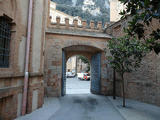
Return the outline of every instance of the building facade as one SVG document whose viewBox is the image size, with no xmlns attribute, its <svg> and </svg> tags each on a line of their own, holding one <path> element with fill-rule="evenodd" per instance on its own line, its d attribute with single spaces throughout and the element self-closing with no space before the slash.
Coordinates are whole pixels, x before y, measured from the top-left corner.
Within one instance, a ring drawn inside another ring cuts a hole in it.
<svg viewBox="0 0 160 120">
<path fill-rule="evenodd" d="M 77 56 L 70 57 L 67 61 L 66 68 L 67 66 L 67 72 L 81 73 L 82 72 L 89 72 L 90 70 L 90 64 L 88 64 L 84 63 L 81 59 L 78 59 L 78 53 Z"/>
<path fill-rule="evenodd" d="M 66 64 L 67 70 L 67 72 L 71 72 L 76 70 L 76 61 L 77 63 L 76 59 L 77 60 L 76 56 L 72 56 L 74 57 L 70 57 L 67 61 L 67 66 Z"/>
<path fill-rule="evenodd" d="M 39 108 L 43 105 L 44 96 L 48 97 L 57 96 L 59 97 L 65 95 L 65 84 L 66 62 L 71 56 L 82 55 L 89 59 L 91 66 L 91 91 L 93 94 L 112 95 L 113 89 L 113 71 L 108 63 L 108 59 L 105 55 L 104 49 L 106 48 L 106 42 L 113 37 L 118 37 L 124 35 L 123 31 L 123 27 L 127 25 L 127 20 L 120 21 L 108 26 L 105 33 L 102 27 L 102 22 L 98 22 L 97 27 L 92 20 L 88 26 L 86 21 L 82 21 L 81 25 L 74 19 L 72 25 L 66 15 L 62 25 L 60 17 L 56 17 L 55 23 L 52 22 L 50 6 L 50 0 L 0 0 L 0 119 L 11 120 L 26 113 L 29 113 Z M 143 65 L 138 71 L 131 74 L 126 74 L 125 76 L 127 88 L 127 97 L 156 105 L 160 105 L 160 70 L 159 55 L 155 55 L 152 51 L 143 61 Z M 117 95 L 121 96 L 120 83 L 120 78 L 117 81 Z M 156 21 L 152 25 L 160 28 Z M 107 56 L 110 55 L 108 50 Z M 54 9 L 56 5 L 52 5 Z"/>
<path fill-rule="evenodd" d="M 141 66 L 138 70 L 131 73 L 126 73 L 124 78 L 126 82 L 125 81 L 126 91 L 126 97 L 132 99 L 138 100 L 144 102 L 157 105 L 160 105 L 160 64 L 159 60 L 160 58 L 160 54 L 158 55 L 153 51 L 152 51 L 146 55 L 143 59 L 141 65 Z M 116 38 L 125 35 L 124 31 L 124 27 L 127 27 L 128 23 L 129 20 L 130 22 L 131 17 L 128 17 L 127 21 L 126 19 L 120 20 L 108 26 L 106 29 L 107 34 L 109 34 Z M 145 35 L 146 37 L 151 33 L 150 28 L 155 29 L 160 28 L 160 25 L 158 20 L 153 19 L 151 23 L 151 26 L 147 27 L 146 25 L 145 30 Z M 123 95 L 119 92 L 117 91 L 121 91 L 121 80 L 118 74 L 115 76 L 117 77 L 116 84 L 117 84 L 116 87 L 117 94 L 118 96 L 122 96 Z"/>
<path fill-rule="evenodd" d="M 22 104 L 25 100 L 23 96 L 24 90 L 24 76 L 28 74 L 27 70 L 25 73 L 26 65 L 26 56 L 27 43 L 28 27 L 29 11 L 32 18 L 31 22 L 32 26 L 30 30 L 31 34 L 30 48 L 29 57 L 27 65 L 29 73 L 29 80 L 27 94 L 27 99 L 26 112 L 29 113 L 42 106 L 43 102 L 44 91 L 43 78 L 43 60 L 45 33 L 44 29 L 45 27 L 45 14 L 48 12 L 44 10 L 48 4 L 46 0 L 35 0 L 32 4 L 33 7 L 29 9 L 29 0 L 0 0 L 0 120 L 11 120 L 21 115 L 22 111 Z M 31 14 L 32 9 L 32 16 Z"/>
<path fill-rule="evenodd" d="M 97 26 L 96 27 L 94 21 L 91 21 L 89 27 L 88 26 L 86 21 L 82 21 L 82 26 L 78 25 L 78 21 L 74 20 L 73 25 L 69 25 L 69 19 L 65 19 L 65 24 L 60 24 L 60 18 L 56 18 L 56 23 L 52 23 L 49 19 L 50 24 L 48 24 L 46 31 L 45 62 L 45 66 L 44 68 L 45 72 L 44 77 L 45 85 L 45 93 L 49 96 L 61 96 L 65 95 L 66 77 L 66 64 L 68 59 L 73 56 L 77 55 L 81 55 L 87 57 L 91 64 L 91 75 L 93 80 L 91 80 L 92 84 L 91 91 L 93 93 L 107 95 L 111 94 L 112 89 L 111 85 L 112 81 L 112 77 L 110 67 L 106 68 L 105 62 L 106 63 L 107 62 L 105 57 L 104 50 L 105 46 L 106 48 L 106 42 L 112 37 L 104 33 L 102 27 L 102 22 L 98 22 Z"/>
</svg>

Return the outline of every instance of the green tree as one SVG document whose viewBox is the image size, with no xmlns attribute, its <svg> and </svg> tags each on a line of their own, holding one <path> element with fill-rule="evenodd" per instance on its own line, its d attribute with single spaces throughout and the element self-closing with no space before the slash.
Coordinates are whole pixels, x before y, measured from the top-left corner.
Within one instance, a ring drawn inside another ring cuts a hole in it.
<svg viewBox="0 0 160 120">
<path fill-rule="evenodd" d="M 111 56 L 107 57 L 109 59 L 109 63 L 113 69 L 115 69 L 120 75 L 122 80 L 121 84 L 122 83 L 123 102 L 123 107 L 125 107 L 125 86 L 124 75 L 125 73 L 129 73 L 135 70 L 140 67 L 141 61 L 147 51 L 147 48 L 138 40 L 134 37 L 130 38 L 127 36 L 126 36 L 119 38 L 115 38 L 108 41 L 107 46 L 108 49 L 104 50 L 107 52 L 105 53 L 109 53 L 107 51 L 109 50 L 111 54 Z"/>
<path fill-rule="evenodd" d="M 64 4 L 69 5 L 73 4 L 72 1 L 73 0 L 50 0 L 57 3 L 58 4 Z"/>
<path fill-rule="evenodd" d="M 132 19 L 128 24 L 129 24 L 127 29 L 125 30 L 128 34 L 128 35 L 132 36 L 137 35 L 139 39 L 141 39 L 143 38 L 146 44 L 150 50 L 154 50 L 157 54 L 160 52 L 160 41 L 159 43 L 160 37 L 160 28 L 155 29 L 151 29 L 151 26 L 150 29 L 151 33 L 149 38 L 146 38 L 144 34 L 145 28 L 145 26 L 150 26 L 153 18 L 158 20 L 160 25 L 160 0 L 118 0 L 126 6 L 126 9 L 124 10 L 120 13 L 123 17 L 121 18 L 126 18 L 131 15 Z"/>
<path fill-rule="evenodd" d="M 77 0 L 76 5 L 77 6 L 82 6 L 84 1 L 85 0 Z"/>
<path fill-rule="evenodd" d="M 90 70 L 90 64 L 89 60 L 85 57 L 81 55 L 79 55 L 78 58 L 80 60 L 84 63 L 87 64 L 87 72 L 91 71 Z"/>
</svg>

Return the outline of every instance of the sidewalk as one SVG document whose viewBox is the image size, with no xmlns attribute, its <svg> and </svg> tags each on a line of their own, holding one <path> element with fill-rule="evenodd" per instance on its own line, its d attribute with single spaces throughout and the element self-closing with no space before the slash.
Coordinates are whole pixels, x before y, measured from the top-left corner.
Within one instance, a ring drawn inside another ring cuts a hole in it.
<svg viewBox="0 0 160 120">
<path fill-rule="evenodd" d="M 60 105 L 59 98 L 51 97 L 47 97 L 49 98 L 45 98 L 43 107 L 36 110 L 29 114 L 24 115 L 26 116 L 21 116 L 15 119 L 16 120 L 47 120 L 60 109 Z"/>
<path fill-rule="evenodd" d="M 126 108 L 123 108 L 122 105 L 122 98 L 118 97 L 117 96 L 116 100 L 112 100 L 114 99 L 110 96 L 111 97 L 108 97 L 110 101 L 111 101 L 113 105 L 121 114 L 126 120 L 160 120 L 160 107 L 149 104 L 144 103 L 133 100 L 126 99 Z"/>
</svg>

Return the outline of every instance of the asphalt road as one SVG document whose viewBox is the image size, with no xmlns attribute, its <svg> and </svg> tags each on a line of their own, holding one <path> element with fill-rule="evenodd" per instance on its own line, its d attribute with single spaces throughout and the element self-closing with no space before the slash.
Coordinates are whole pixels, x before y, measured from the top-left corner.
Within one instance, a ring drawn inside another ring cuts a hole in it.
<svg viewBox="0 0 160 120">
<path fill-rule="evenodd" d="M 20 117 L 15 120 L 160 120 L 160 107 L 143 103 L 137 101 L 131 100 L 126 100 L 127 106 L 128 107 L 124 108 L 120 105 L 122 105 L 122 99 L 117 97 L 117 99 L 113 101 L 112 97 L 102 96 L 98 95 L 94 95 L 90 93 L 90 81 L 83 81 L 79 80 L 76 78 L 68 78 L 66 82 L 66 90 L 67 94 L 63 97 L 59 97 L 55 98 L 55 97 L 50 98 L 45 98 L 45 102 L 42 108 L 39 109 L 25 116 Z"/>
<path fill-rule="evenodd" d="M 107 97 L 94 95 L 90 94 L 80 94 L 78 95 L 67 95 L 64 97 L 62 97 L 59 99 L 60 103 L 61 106 L 59 110 L 52 115 L 49 119 L 50 120 L 124 120 L 124 119 L 118 111 L 114 108 L 112 104 Z"/>
<path fill-rule="evenodd" d="M 90 81 L 86 81 L 80 80 L 76 77 L 74 78 L 67 78 L 66 83 L 66 94 L 86 94 L 90 93 Z"/>
</svg>

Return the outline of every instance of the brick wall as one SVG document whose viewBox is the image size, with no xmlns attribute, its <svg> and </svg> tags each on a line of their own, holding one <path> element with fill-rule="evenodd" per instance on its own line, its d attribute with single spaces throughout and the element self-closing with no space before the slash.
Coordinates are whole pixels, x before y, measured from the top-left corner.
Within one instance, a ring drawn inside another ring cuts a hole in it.
<svg viewBox="0 0 160 120">
<path fill-rule="evenodd" d="M 159 76 L 160 70 L 160 55 L 156 55 L 152 50 L 147 56 L 143 58 L 142 64 L 138 71 L 130 73 L 131 74 L 125 74 L 126 86 L 126 94 L 127 98 L 129 98 L 157 105 L 160 105 L 160 74 Z M 123 28 L 127 26 L 128 23 L 127 23 L 131 18 L 127 19 L 129 20 L 121 20 L 111 25 L 106 28 L 106 33 L 111 35 L 114 37 L 119 37 L 124 35 Z M 154 20 L 153 19 L 151 26 L 153 27 L 146 27 L 145 35 L 147 38 L 148 34 L 152 31 L 149 29 L 153 29 L 160 28 L 160 24 L 158 21 Z M 118 96 L 122 96 L 121 92 L 120 79 L 118 75 L 117 76 L 117 88 L 116 86 Z"/>
</svg>

